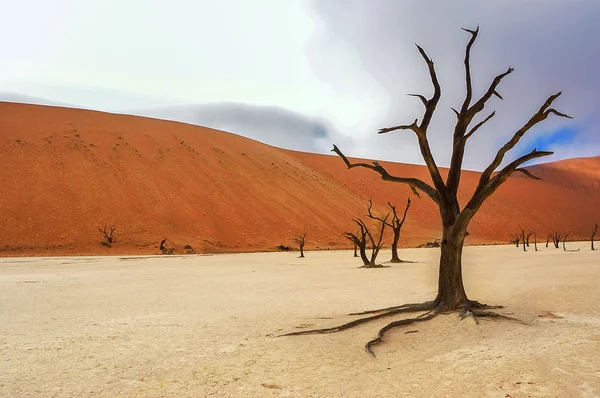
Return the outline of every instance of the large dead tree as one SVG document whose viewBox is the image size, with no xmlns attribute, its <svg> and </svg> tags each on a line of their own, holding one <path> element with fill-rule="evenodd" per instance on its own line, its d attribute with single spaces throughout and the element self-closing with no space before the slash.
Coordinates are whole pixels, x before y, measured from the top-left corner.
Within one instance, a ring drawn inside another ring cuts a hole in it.
<svg viewBox="0 0 600 398">
<path fill-rule="evenodd" d="M 391 263 L 402 263 L 406 261 L 400 259 L 398 255 L 398 241 L 399 243 L 401 229 L 406 219 L 407 213 L 411 204 L 411 200 L 409 196 L 402 218 L 402 219 L 399 218 L 397 212 L 396 207 L 389 202 L 388 201 L 388 205 L 392 211 L 392 217 L 391 221 L 385 221 L 380 217 L 373 215 L 372 210 L 373 203 L 371 198 L 369 202 L 368 214 L 369 218 L 385 223 L 385 225 L 391 228 L 394 234 L 393 239 L 391 246 L 392 254 Z"/>
<path fill-rule="evenodd" d="M 360 253 L 364 268 L 382 268 L 383 266 L 376 263 L 376 259 L 383 245 L 383 237 L 389 214 L 386 217 L 380 220 L 381 226 L 378 236 L 374 237 L 373 234 L 366 224 L 360 218 L 352 220 L 360 227 L 356 234 L 348 232 L 344 233 L 343 235 L 357 246 L 359 247 Z M 367 257 L 366 252 L 367 246 L 370 241 L 371 253 L 370 259 Z"/>
<path fill-rule="evenodd" d="M 305 257 L 303 251 L 308 233 L 308 232 L 305 228 L 302 233 L 303 234 L 296 235 L 292 240 L 299 246 L 300 252 L 300 258 L 304 258 Z"/>
<path fill-rule="evenodd" d="M 348 168 L 367 168 L 379 174 L 383 180 L 408 185 L 415 195 L 425 194 L 438 206 L 442 225 L 442 240 L 438 279 L 438 289 L 436 297 L 430 302 L 403 305 L 366 312 L 372 315 L 332 328 L 297 332 L 292 334 L 328 333 L 346 329 L 371 320 L 406 312 L 425 311 L 421 316 L 393 322 L 382 328 L 374 339 L 368 342 L 365 347 L 369 354 L 373 355 L 372 346 L 382 341 L 383 334 L 394 327 L 430 320 L 440 313 L 458 311 L 461 317 L 500 316 L 497 312 L 488 311 L 493 307 L 469 299 L 464 288 L 462 273 L 462 253 L 469 223 L 485 201 L 515 172 L 520 172 L 531 178 L 538 178 L 521 166 L 528 161 L 550 155 L 552 152 L 534 149 L 501 167 L 507 154 L 529 130 L 552 115 L 569 118 L 571 117 L 550 107 L 562 93 L 551 95 L 532 116 L 498 151 L 494 158 L 481 174 L 477 187 L 468 202 L 461 208 L 457 197 L 466 145 L 470 138 L 495 116 L 495 111 L 475 122 L 493 97 L 502 98 L 498 90 L 501 81 L 513 72 L 512 67 L 497 75 L 480 97 L 475 99 L 472 85 L 470 61 L 471 49 L 479 33 L 479 28 L 474 30 L 464 29 L 470 36 L 465 53 L 464 63 L 466 80 L 466 95 L 459 109 L 453 109 L 456 115 L 456 123 L 454 127 L 451 161 L 445 182 L 431 152 L 428 134 L 431 121 L 441 96 L 441 90 L 433 60 L 417 44 L 417 49 L 427 66 L 433 87 L 433 94 L 429 98 L 420 94 L 408 94 L 421 100 L 425 109 L 423 116 L 410 123 L 380 129 L 378 133 L 383 134 L 395 131 L 406 131 L 414 133 L 431 179 L 431 183 L 417 178 L 391 175 L 379 162 L 365 163 L 352 163 L 335 144 L 333 150 L 344 162 Z"/>
<path fill-rule="evenodd" d="M 591 249 L 592 251 L 597 250 L 594 247 L 594 237 L 598 229 L 598 224 L 596 223 L 593 225 L 595 226 L 591 236 Z"/>
</svg>

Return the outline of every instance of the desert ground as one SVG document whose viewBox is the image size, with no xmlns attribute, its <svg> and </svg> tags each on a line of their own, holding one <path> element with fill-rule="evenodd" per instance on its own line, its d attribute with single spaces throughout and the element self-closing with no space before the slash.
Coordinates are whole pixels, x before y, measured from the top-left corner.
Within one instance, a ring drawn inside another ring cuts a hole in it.
<svg viewBox="0 0 600 398">
<path fill-rule="evenodd" d="M 541 252 L 524 252 L 511 246 L 473 246 L 464 248 L 464 278 L 470 298 L 507 306 L 501 312 L 523 320 L 526 324 L 502 320 L 459 321 L 457 314 L 441 315 L 431 321 L 393 330 L 386 335 L 383 343 L 375 347 L 376 360 L 368 356 L 362 346 L 392 319 L 383 319 L 335 334 L 283 337 L 277 335 L 309 328 L 333 326 L 356 318 L 347 313 L 434 298 L 436 287 L 438 249 L 403 249 L 400 256 L 413 262 L 380 269 L 359 269 L 350 251 L 309 252 L 303 260 L 294 253 L 219 254 L 197 256 L 0 258 L 0 397 L 130 396 L 135 397 L 263 397 L 274 396 L 301 397 L 515 397 L 544 396 L 599 397 L 600 391 L 600 251 L 591 252 L 587 242 L 569 244 L 571 251 L 541 247 Z M 391 253 L 383 251 L 380 258 L 385 261 Z"/>
</svg>

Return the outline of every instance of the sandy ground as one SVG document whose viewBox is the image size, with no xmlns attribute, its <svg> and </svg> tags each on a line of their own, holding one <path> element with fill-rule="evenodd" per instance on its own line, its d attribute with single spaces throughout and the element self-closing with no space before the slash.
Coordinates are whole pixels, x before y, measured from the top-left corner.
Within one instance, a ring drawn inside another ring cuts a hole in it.
<svg viewBox="0 0 600 398">
<path fill-rule="evenodd" d="M 375 350 L 378 359 L 372 360 L 362 348 L 389 319 L 381 320 L 336 334 L 286 337 L 276 335 L 309 327 L 331 326 L 350 320 L 349 312 L 432 299 L 435 292 L 437 249 L 402 249 L 402 257 L 419 262 L 382 269 L 359 269 L 350 252 L 309 252 L 304 260 L 291 253 L 250 254 L 174 257 L 0 258 L 0 397 L 148 396 L 193 397 L 215 396 L 364 397 L 457 397 L 600 396 L 600 251 L 592 252 L 583 244 L 570 244 L 579 253 L 552 249 L 526 253 L 509 246 L 465 248 L 465 281 L 471 298 L 507 306 L 503 311 L 526 321 L 529 325 L 493 320 L 459 321 L 456 314 L 440 316 L 434 320 L 392 331 Z M 382 252 L 381 258 L 386 259 L 390 252 Z"/>
</svg>

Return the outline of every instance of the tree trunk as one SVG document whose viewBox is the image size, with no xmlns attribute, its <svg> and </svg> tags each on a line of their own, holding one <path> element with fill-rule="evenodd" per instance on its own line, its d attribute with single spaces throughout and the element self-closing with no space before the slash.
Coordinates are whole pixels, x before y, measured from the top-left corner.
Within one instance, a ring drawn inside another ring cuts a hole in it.
<svg viewBox="0 0 600 398">
<path fill-rule="evenodd" d="M 453 311 L 467 307 L 469 302 L 464 289 L 462 274 L 462 252 L 465 238 L 467 234 L 466 229 L 466 225 L 462 228 L 455 226 L 448 226 L 444 225 L 441 249 L 438 288 L 438 293 L 435 301 L 438 309 L 443 312 L 448 311 Z"/>
<path fill-rule="evenodd" d="M 304 245 L 300 245 L 300 258 L 304 258 L 305 257 L 303 251 L 303 249 Z"/>
<path fill-rule="evenodd" d="M 354 257 L 358 257 L 357 249 L 357 245 L 355 243 L 354 248 Z"/>
<path fill-rule="evenodd" d="M 359 248 L 360 254 L 361 259 L 362 259 L 364 267 L 365 266 L 369 266 L 370 262 L 367 256 L 366 251 L 366 243 L 365 245 L 361 245 Z"/>
<path fill-rule="evenodd" d="M 392 252 L 392 256 L 391 263 L 399 263 L 404 262 L 399 258 L 398 253 L 398 248 L 397 248 L 400 236 L 400 228 L 393 228 L 394 234 L 394 236 L 393 241 L 391 246 Z"/>
</svg>

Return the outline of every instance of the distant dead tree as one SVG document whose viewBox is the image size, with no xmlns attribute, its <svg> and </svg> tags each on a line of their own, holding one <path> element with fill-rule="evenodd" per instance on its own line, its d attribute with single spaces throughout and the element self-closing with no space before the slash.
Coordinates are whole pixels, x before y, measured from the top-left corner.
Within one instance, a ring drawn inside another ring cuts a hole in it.
<svg viewBox="0 0 600 398">
<path fill-rule="evenodd" d="M 302 233 L 303 234 L 296 235 L 292 240 L 299 246 L 300 250 L 300 258 L 304 258 L 305 257 L 303 251 L 308 233 L 308 232 L 305 228 Z"/>
<path fill-rule="evenodd" d="M 364 268 L 382 268 L 383 266 L 376 263 L 376 259 L 383 245 L 383 237 L 389 214 L 384 218 L 380 220 L 381 228 L 378 236 L 374 237 L 372 232 L 360 218 L 352 220 L 359 226 L 359 233 L 355 234 L 346 232 L 344 235 L 345 236 L 354 243 L 359 246 Z M 366 254 L 367 245 L 370 241 L 371 254 L 369 259 Z"/>
<path fill-rule="evenodd" d="M 355 243 L 354 245 L 354 257 L 358 257 L 357 249 L 358 247 Z"/>
<path fill-rule="evenodd" d="M 537 244 L 537 239 L 535 231 L 534 234 L 534 241 L 535 251 L 538 251 Z"/>
<path fill-rule="evenodd" d="M 531 231 L 527 233 L 526 238 L 526 244 L 528 248 L 530 245 L 529 243 L 531 235 L 535 234 L 533 233 L 535 232 Z"/>
<path fill-rule="evenodd" d="M 596 223 L 593 225 L 595 226 L 591 236 L 591 249 L 592 251 L 597 250 L 594 247 L 594 237 L 598 229 L 598 224 Z"/>
<path fill-rule="evenodd" d="M 508 243 L 515 243 L 517 248 L 519 247 L 519 243 L 521 242 L 521 235 L 518 233 L 514 233 L 510 242 Z"/>
<path fill-rule="evenodd" d="M 411 205 L 411 200 L 409 196 L 404 212 L 402 219 L 399 218 L 397 212 L 396 207 L 389 202 L 388 201 L 388 205 L 392 211 L 392 218 L 390 222 L 385 221 L 380 217 L 374 216 L 372 212 L 372 208 L 373 204 L 372 199 L 369 200 L 368 217 L 374 220 L 377 220 L 381 222 L 385 222 L 385 225 L 391 228 L 394 234 L 393 239 L 391 246 L 392 254 L 391 263 L 401 263 L 406 262 L 399 258 L 398 253 L 398 244 L 400 236 L 401 229 L 406 219 L 407 213 Z"/>
<path fill-rule="evenodd" d="M 553 232 L 555 233 L 550 233 L 548 236 L 546 244 L 546 247 L 548 247 L 548 244 L 551 239 L 553 241 L 554 247 L 558 249 L 562 238 L 561 234 L 557 231 Z"/>
<path fill-rule="evenodd" d="M 519 227 L 520 233 L 519 237 L 523 244 L 523 251 L 527 251 L 526 248 L 530 246 L 529 242 L 531 237 L 534 233 L 533 231 L 527 232 L 526 233 L 525 229 L 520 226 Z M 537 245 L 536 247 L 536 252 L 537 250 Z M 518 248 L 518 243 L 517 246 Z"/>
<path fill-rule="evenodd" d="M 523 250 L 525 252 L 527 251 L 526 246 L 527 246 L 526 241 L 527 243 L 527 239 L 526 234 L 524 228 L 523 228 L 519 226 L 520 232 L 520 236 L 522 244 Z"/>
<path fill-rule="evenodd" d="M 462 269 L 462 254 L 470 223 L 485 201 L 513 174 L 519 172 L 531 178 L 538 179 L 531 172 L 521 166 L 526 162 L 553 154 L 549 151 L 539 151 L 535 148 L 510 162 L 505 162 L 505 155 L 516 146 L 526 133 L 552 115 L 571 118 L 551 106 L 560 97 L 561 92 L 549 96 L 538 109 L 511 137 L 497 152 L 490 164 L 484 169 L 470 198 L 459 201 L 458 194 L 467 141 L 495 116 L 495 112 L 480 118 L 481 112 L 490 105 L 492 97 L 502 98 L 498 90 L 501 81 L 514 71 L 511 67 L 495 77 L 479 98 L 475 97 L 471 75 L 470 54 L 480 28 L 463 29 L 471 36 L 466 46 L 464 62 L 466 87 L 465 97 L 458 109 L 453 109 L 456 115 L 456 123 L 453 127 L 450 164 L 444 179 L 431 151 L 429 128 L 441 97 L 441 88 L 433 60 L 417 45 L 418 52 L 426 63 L 434 92 L 429 98 L 421 94 L 409 94 L 421 101 L 425 108 L 422 117 L 412 122 L 379 129 L 379 134 L 397 131 L 408 131 L 414 133 L 429 174 L 430 182 L 418 178 L 392 175 L 380 162 L 351 162 L 335 144 L 332 149 L 343 161 L 347 168 L 367 168 L 380 175 L 383 180 L 408 185 L 416 197 L 422 193 L 429 197 L 439 209 L 442 233 L 438 278 L 437 295 L 430 301 L 417 304 L 408 304 L 366 312 L 372 315 L 332 328 L 302 331 L 289 334 L 300 334 L 329 333 L 344 330 L 372 320 L 403 313 L 423 311 L 420 316 L 394 321 L 380 329 L 375 338 L 368 342 L 364 349 L 374 357 L 372 347 L 382 341 L 384 334 L 392 328 L 430 320 L 443 313 L 458 312 L 461 317 L 508 317 L 491 311 L 491 307 L 469 299 L 464 287 Z"/>
<path fill-rule="evenodd" d="M 166 239 L 162 239 L 160 243 L 159 250 L 165 255 L 173 255 L 176 249 L 175 247 L 169 247 L 171 248 L 166 247 L 165 243 L 169 240 L 165 238 Z"/>
<path fill-rule="evenodd" d="M 363 266 L 369 266 L 369 260 L 366 254 L 366 248 L 367 242 L 366 237 L 367 239 L 366 227 L 363 222 L 359 219 L 352 219 L 360 228 L 354 233 L 350 232 L 346 232 L 341 234 L 346 238 L 352 242 L 355 246 L 355 258 L 356 256 L 356 248 L 358 247 L 361 258 L 363 262 Z"/>
<path fill-rule="evenodd" d="M 111 245 L 109 244 L 115 243 L 115 234 L 116 228 L 114 225 L 109 227 L 107 226 L 109 225 L 105 225 L 103 229 L 102 228 L 98 228 L 101 233 L 103 234 L 106 244 Z"/>
<path fill-rule="evenodd" d="M 563 238 L 563 250 L 566 251 L 566 242 L 568 235 L 567 233 L 566 233 Z"/>
</svg>

